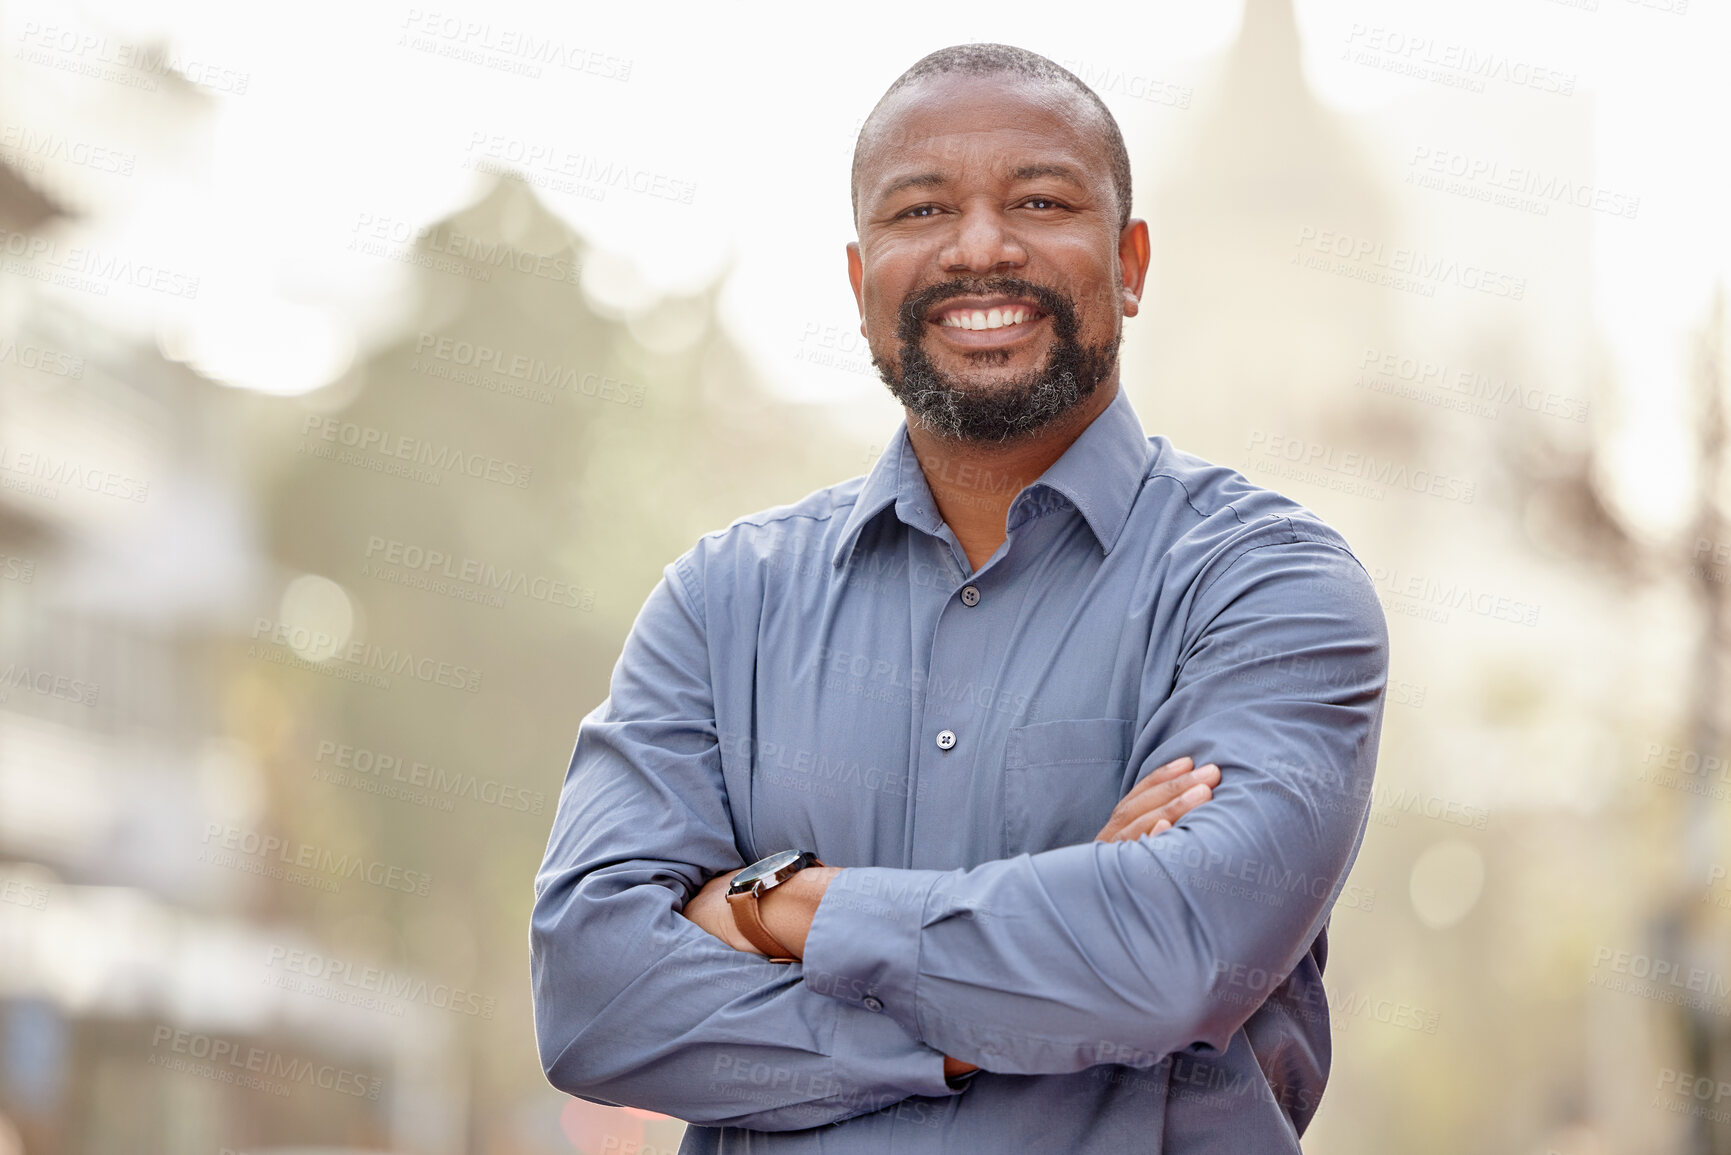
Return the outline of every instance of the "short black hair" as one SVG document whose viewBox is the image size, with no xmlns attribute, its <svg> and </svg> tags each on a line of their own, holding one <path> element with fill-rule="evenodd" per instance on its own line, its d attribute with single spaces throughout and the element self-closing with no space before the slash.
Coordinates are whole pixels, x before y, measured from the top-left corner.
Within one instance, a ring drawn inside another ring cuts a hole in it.
<svg viewBox="0 0 1731 1155">
<path fill-rule="evenodd" d="M 951 73 L 984 76 L 1007 74 L 1062 85 L 1084 96 L 1097 112 L 1098 125 L 1106 141 L 1110 157 L 1112 181 L 1117 201 L 1120 232 L 1130 220 L 1132 186 L 1129 156 L 1118 123 L 1100 97 L 1081 79 L 1049 58 L 1025 49 L 997 43 L 975 43 L 944 47 L 921 58 L 892 83 L 864 121 L 856 139 L 851 172 L 851 199 L 856 220 L 864 143 L 874 130 L 884 104 L 897 92 L 921 80 Z"/>
</svg>

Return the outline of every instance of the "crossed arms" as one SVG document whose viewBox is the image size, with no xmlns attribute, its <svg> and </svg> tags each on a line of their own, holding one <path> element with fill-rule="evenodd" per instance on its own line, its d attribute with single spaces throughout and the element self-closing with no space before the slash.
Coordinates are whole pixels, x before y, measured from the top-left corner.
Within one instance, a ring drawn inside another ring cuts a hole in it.
<svg viewBox="0 0 1731 1155">
<path fill-rule="evenodd" d="M 1184 814 L 1211 798 L 1211 787 L 1219 782 L 1219 766 L 1195 767 L 1192 759 L 1184 755 L 1137 782 L 1118 804 L 1095 840 L 1122 841 L 1159 834 L 1173 827 Z M 768 892 L 759 900 L 760 916 L 769 932 L 798 958 L 802 958 L 813 918 L 829 885 L 841 867 L 807 867 Z M 738 869 L 713 877 L 683 906 L 682 915 L 735 950 L 761 954 L 738 928 L 725 894 Z M 979 1070 L 979 1065 L 944 1056 L 944 1072 L 947 1080 Z"/>
<path fill-rule="evenodd" d="M 835 1122 L 912 1097 L 958 1094 L 945 1075 L 973 1066 L 1010 1074 L 1068 1074 L 1103 1062 L 1145 1067 L 1196 1043 L 1221 1051 L 1258 1006 L 1229 985 L 1246 967 L 1286 975 L 1321 931 L 1363 834 L 1386 675 L 1386 629 L 1371 586 L 1357 562 L 1336 545 L 1301 538 L 1247 548 L 1196 594 L 1187 616 L 1184 656 L 1172 689 L 1143 728 L 1155 738 L 1144 764 L 1172 776 L 1178 754 L 1221 768 L 1212 804 L 1190 810 L 1155 837 L 1108 838 L 952 871 L 858 867 L 820 873 L 763 910 L 773 933 L 805 956 L 799 964 L 774 965 L 706 930 L 705 885 L 745 865 L 735 843 L 721 771 L 703 604 L 671 564 L 645 604 L 614 672 L 611 696 L 583 720 L 536 890 L 530 945 L 537 1032 L 544 1069 L 554 1086 L 594 1102 L 649 1108 L 702 1124 L 784 1131 Z M 1162 781 L 1148 774 L 1136 788 L 1152 794 Z"/>
</svg>

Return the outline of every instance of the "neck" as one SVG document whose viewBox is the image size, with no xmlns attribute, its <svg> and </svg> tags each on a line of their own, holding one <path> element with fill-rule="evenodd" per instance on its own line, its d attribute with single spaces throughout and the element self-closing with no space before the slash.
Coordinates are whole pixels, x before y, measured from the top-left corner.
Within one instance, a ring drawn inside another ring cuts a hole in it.
<svg viewBox="0 0 1731 1155">
<path fill-rule="evenodd" d="M 998 444 L 959 441 L 936 436 L 909 418 L 908 436 L 940 514 L 957 538 L 976 572 L 1005 540 L 1008 509 L 1021 490 L 1041 476 L 1116 397 L 1119 386 L 1115 373 L 1077 408 L 1028 437 Z"/>
</svg>

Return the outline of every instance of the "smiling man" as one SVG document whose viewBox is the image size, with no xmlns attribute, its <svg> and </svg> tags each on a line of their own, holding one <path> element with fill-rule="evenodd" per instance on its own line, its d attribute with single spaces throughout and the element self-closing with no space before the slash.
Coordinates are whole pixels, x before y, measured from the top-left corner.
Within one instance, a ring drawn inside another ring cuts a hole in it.
<svg viewBox="0 0 1731 1155">
<path fill-rule="evenodd" d="M 690 1120 L 682 1152 L 1297 1152 L 1331 1061 L 1322 974 L 1331 909 L 1368 903 L 1344 885 L 1365 827 L 1386 681 L 1386 627 L 1369 579 L 1340 536 L 1299 505 L 1144 433 L 1118 378 L 1123 319 L 1136 315 L 1150 256 L 1146 224 L 1130 217 L 1130 167 L 1116 122 L 1084 83 L 1042 56 L 1001 45 L 965 45 L 928 55 L 893 84 L 860 130 L 853 171 L 856 230 L 847 265 L 874 362 L 908 416 L 870 473 L 708 533 L 665 569 L 627 638 L 606 699 L 582 720 L 535 893 L 531 968 L 541 1061 L 553 1085 L 591 1101 L 651 1109 Z"/>
</svg>

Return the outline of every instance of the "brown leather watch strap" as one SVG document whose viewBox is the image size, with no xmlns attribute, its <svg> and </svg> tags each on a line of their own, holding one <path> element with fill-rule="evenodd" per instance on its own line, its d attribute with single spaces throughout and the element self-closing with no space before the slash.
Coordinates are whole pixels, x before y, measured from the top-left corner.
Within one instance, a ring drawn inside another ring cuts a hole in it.
<svg viewBox="0 0 1731 1155">
<path fill-rule="evenodd" d="M 759 899 L 755 892 L 747 891 L 742 893 L 729 895 L 728 900 L 737 928 L 757 949 L 767 955 L 772 962 L 787 963 L 797 961 L 779 941 L 763 925 L 759 910 Z"/>
<path fill-rule="evenodd" d="M 728 894 L 727 898 L 736 926 L 749 942 L 775 963 L 790 963 L 798 961 L 784 945 L 771 934 L 762 922 L 759 906 L 759 895 L 753 890 L 735 894 Z M 813 855 L 806 866 L 821 866 L 825 865 Z M 766 889 L 772 889 L 781 882 L 775 882 Z"/>
</svg>

